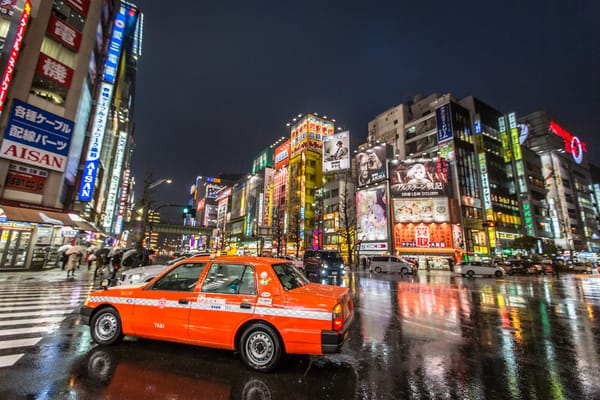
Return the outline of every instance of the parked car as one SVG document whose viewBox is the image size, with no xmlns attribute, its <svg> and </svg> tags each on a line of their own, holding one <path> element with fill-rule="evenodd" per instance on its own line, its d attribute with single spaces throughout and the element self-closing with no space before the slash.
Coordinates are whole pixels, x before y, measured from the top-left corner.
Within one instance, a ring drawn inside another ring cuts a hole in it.
<svg viewBox="0 0 600 400">
<path fill-rule="evenodd" d="M 414 271 L 414 264 L 410 263 L 395 256 L 372 256 L 370 264 L 370 269 L 374 272 L 379 273 L 386 272 L 397 272 L 403 274 L 412 274 Z"/>
<path fill-rule="evenodd" d="M 162 264 L 151 265 L 127 269 L 123 270 L 119 275 L 116 281 L 116 285 L 134 285 L 143 282 L 148 282 L 167 268 L 181 260 L 194 256 L 209 256 L 211 253 L 201 253 L 187 254 L 187 253 L 160 265 Z"/>
<path fill-rule="evenodd" d="M 454 273 L 459 274 L 463 276 L 472 277 L 476 275 L 487 276 L 491 277 L 493 276 L 498 277 L 502 277 L 505 273 L 504 269 L 501 267 L 493 265 L 489 263 L 478 261 L 471 261 L 467 262 L 461 262 L 456 265 L 454 269 Z"/>
<path fill-rule="evenodd" d="M 496 267 L 501 267 L 505 272 L 506 274 L 511 275 L 527 275 L 531 272 L 527 267 L 526 268 L 520 260 L 506 260 L 508 261 L 503 261 L 495 263 Z"/>
<path fill-rule="evenodd" d="M 274 370 L 283 354 L 320 355 L 339 352 L 347 337 L 354 315 L 354 306 L 349 288 L 312 283 L 290 263 L 276 258 L 237 256 L 224 257 L 195 257 L 184 259 L 171 266 L 149 282 L 125 288 L 121 286 L 108 287 L 108 279 L 102 282 L 103 289 L 91 292 L 80 311 L 82 323 L 90 325 L 92 339 L 99 345 L 113 345 L 127 335 L 236 351 L 240 354 L 243 363 L 252 370 L 266 372 Z"/>
<path fill-rule="evenodd" d="M 568 271 L 578 273 L 587 273 L 592 274 L 593 272 L 593 268 L 591 263 L 587 262 L 576 262 L 568 265 Z"/>
<path fill-rule="evenodd" d="M 330 276 L 341 277 L 344 272 L 344 262 L 342 257 L 338 251 L 316 250 L 306 250 L 303 257 L 305 275 L 310 276 L 317 276 L 321 278 Z"/>
</svg>

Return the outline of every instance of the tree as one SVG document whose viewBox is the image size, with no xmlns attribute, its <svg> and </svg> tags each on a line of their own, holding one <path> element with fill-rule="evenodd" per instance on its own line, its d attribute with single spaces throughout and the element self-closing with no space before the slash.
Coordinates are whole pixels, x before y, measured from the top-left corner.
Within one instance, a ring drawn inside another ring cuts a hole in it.
<svg viewBox="0 0 600 400">
<path fill-rule="evenodd" d="M 356 223 L 355 194 L 355 187 L 351 181 L 350 175 L 347 171 L 344 175 L 344 180 L 341 181 L 342 187 L 340 188 L 339 203 L 339 221 L 340 225 L 339 230 L 339 235 L 341 242 L 347 244 L 348 265 L 353 265 L 353 255 L 356 248 Z"/>
</svg>

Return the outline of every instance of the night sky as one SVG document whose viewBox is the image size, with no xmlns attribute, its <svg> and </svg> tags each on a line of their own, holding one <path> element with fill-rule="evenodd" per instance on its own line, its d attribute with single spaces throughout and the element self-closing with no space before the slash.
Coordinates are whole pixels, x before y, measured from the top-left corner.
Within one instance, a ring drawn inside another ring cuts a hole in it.
<svg viewBox="0 0 600 400">
<path fill-rule="evenodd" d="M 588 144 L 587 160 L 600 164 L 600 3 L 593 1 L 524 0 L 495 2 L 430 0 L 425 2 L 377 1 L 326 1 L 218 2 L 131 0 L 145 13 L 142 57 L 138 66 L 136 106 L 136 146 L 133 157 L 133 173 L 140 186 L 149 171 L 156 179 L 170 177 L 175 181 L 168 187 L 162 185 L 153 190 L 157 202 L 186 203 L 189 190 L 197 175 L 212 176 L 222 173 L 249 172 L 253 157 L 281 136 L 289 136 L 286 124 L 295 114 L 313 112 L 336 119 L 337 125 L 350 130 L 353 148 L 367 139 L 367 123 L 381 112 L 406 101 L 417 93 L 453 93 L 458 99 L 471 94 L 503 112 L 516 112 L 518 117 L 540 109 L 548 111 L 565 128 Z"/>
</svg>

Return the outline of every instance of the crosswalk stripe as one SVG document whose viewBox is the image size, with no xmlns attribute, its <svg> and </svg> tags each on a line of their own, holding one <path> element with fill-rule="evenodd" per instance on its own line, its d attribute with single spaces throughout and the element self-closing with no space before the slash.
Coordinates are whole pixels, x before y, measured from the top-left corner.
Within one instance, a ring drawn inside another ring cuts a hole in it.
<svg viewBox="0 0 600 400">
<path fill-rule="evenodd" d="M 73 307 L 77 307 L 81 305 L 83 303 L 80 301 L 73 304 L 52 304 L 52 307 L 40 307 L 39 305 L 35 306 L 25 306 L 5 308 L 0 308 L 0 310 L 4 312 L 9 311 L 15 311 L 38 310 L 54 310 L 58 308 Z"/>
<path fill-rule="evenodd" d="M 8 355 L 4 356 L 0 356 L 0 368 L 5 367 L 11 366 L 17 362 L 24 354 L 22 353 L 20 354 Z"/>
<path fill-rule="evenodd" d="M 38 311 L 42 312 L 54 310 L 59 310 L 64 309 L 67 307 L 64 305 L 53 305 L 51 306 L 44 307 L 36 306 L 28 306 L 12 307 L 9 309 L 0 309 L 0 312 L 15 311 L 40 310 Z M 68 307 L 77 307 L 80 305 L 78 304 L 76 305 L 71 305 Z"/>
<path fill-rule="evenodd" d="M 42 338 L 38 337 L 36 338 L 19 339 L 13 340 L 8 340 L 0 341 L 0 350 L 32 346 L 36 345 Z"/>
<path fill-rule="evenodd" d="M 42 332 L 47 333 L 57 328 L 59 325 L 51 325 L 49 326 L 43 326 L 24 328 L 19 328 L 3 330 L 0 330 L 0 336 L 8 336 L 22 334 L 34 333 L 38 333 Z"/>
<path fill-rule="evenodd" d="M 0 301 L 0 309 L 7 306 L 14 305 L 28 304 L 32 305 L 37 304 L 46 304 L 50 303 L 42 298 L 37 297 L 37 298 L 32 300 L 41 300 L 37 302 L 31 300 L 33 299 L 27 300 L 23 300 L 21 299 L 16 301 L 4 302 Z M 86 296 L 80 296 L 75 297 L 71 297 L 60 299 L 52 299 L 52 304 L 57 304 L 73 302 L 78 302 L 84 300 Z"/>
<path fill-rule="evenodd" d="M 7 326 L 35 324 L 55 323 L 63 321 L 65 319 L 64 315 L 59 317 L 51 317 L 35 318 L 31 318 L 16 320 L 12 320 L 0 321 L 0 326 Z"/>
<path fill-rule="evenodd" d="M 39 311 L 29 311 L 12 313 L 10 312 L 4 313 L 0 312 L 0 319 L 8 318 L 12 318 L 32 316 L 40 316 L 45 315 L 43 316 L 54 315 L 62 315 L 67 314 L 72 312 L 72 310 L 65 310 L 63 307 L 54 311 L 49 311 L 47 310 L 43 312 Z"/>
</svg>

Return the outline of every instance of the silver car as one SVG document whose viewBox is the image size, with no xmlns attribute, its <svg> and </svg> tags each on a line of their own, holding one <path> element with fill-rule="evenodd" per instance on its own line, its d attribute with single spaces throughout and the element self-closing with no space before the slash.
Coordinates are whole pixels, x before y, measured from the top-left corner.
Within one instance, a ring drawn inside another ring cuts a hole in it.
<svg viewBox="0 0 600 400">
<path fill-rule="evenodd" d="M 495 266 L 489 263 L 480 261 L 471 261 L 467 262 L 461 262 L 455 266 L 454 271 L 455 274 L 459 274 L 470 278 L 476 275 L 492 277 L 496 277 L 498 278 L 504 276 L 505 272 L 503 268 L 498 266 Z"/>
<path fill-rule="evenodd" d="M 373 256 L 370 260 L 370 270 L 377 273 L 388 272 L 395 272 L 403 274 L 412 274 L 414 269 L 414 265 L 402 259 L 395 256 Z"/>
<path fill-rule="evenodd" d="M 131 285 L 146 282 L 148 282 L 161 273 L 163 270 L 181 260 L 190 257 L 211 255 L 209 253 L 197 253 L 193 254 L 187 254 L 176 258 L 164 264 L 149 265 L 125 270 L 121 273 L 116 283 L 118 285 Z"/>
</svg>

